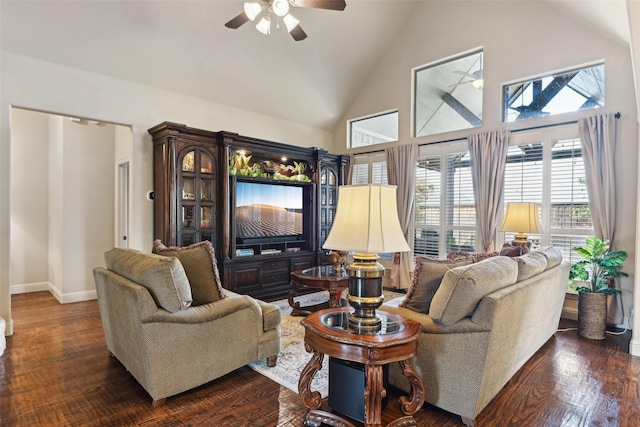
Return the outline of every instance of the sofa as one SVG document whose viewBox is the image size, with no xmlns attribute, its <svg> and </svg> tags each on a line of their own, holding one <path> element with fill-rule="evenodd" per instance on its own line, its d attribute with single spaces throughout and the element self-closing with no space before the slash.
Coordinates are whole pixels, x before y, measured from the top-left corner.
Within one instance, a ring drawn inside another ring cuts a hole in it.
<svg viewBox="0 0 640 427">
<path fill-rule="evenodd" d="M 434 260 L 423 257 L 416 257 L 416 269 L 411 287 L 406 296 L 397 298 L 382 305 L 379 310 L 395 313 L 422 323 L 422 331 L 419 341 L 419 354 L 412 360 L 425 385 L 425 401 L 449 412 L 460 415 L 465 425 L 474 425 L 475 418 L 500 391 L 510 378 L 553 336 L 557 329 L 567 288 L 570 264 L 563 261 L 560 251 L 552 247 L 546 247 L 518 257 L 494 256 L 478 261 L 474 259 Z M 399 367 L 394 364 L 390 367 L 389 380 L 391 384 L 408 392 L 409 385 Z"/>
<path fill-rule="evenodd" d="M 166 256 L 129 249 L 113 249 L 105 253 L 106 268 L 98 267 L 93 270 L 97 290 L 99 309 L 108 349 L 124 366 L 151 396 L 154 408 L 164 402 L 166 398 L 204 384 L 256 360 L 266 358 L 269 366 L 274 366 L 280 347 L 280 312 L 277 306 L 222 289 L 212 248 L 205 243 L 182 250 L 176 248 Z M 192 267 L 187 272 L 183 265 Z M 200 288 L 191 290 L 196 283 Z"/>
</svg>

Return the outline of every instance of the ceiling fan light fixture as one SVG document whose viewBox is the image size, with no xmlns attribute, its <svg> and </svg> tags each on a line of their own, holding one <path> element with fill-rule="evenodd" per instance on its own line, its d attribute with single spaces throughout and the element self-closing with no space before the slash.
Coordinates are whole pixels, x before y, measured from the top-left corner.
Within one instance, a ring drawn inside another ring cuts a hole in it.
<svg viewBox="0 0 640 427">
<path fill-rule="evenodd" d="M 274 14 L 279 17 L 284 17 L 288 14 L 290 6 L 288 0 L 274 0 L 271 4 L 271 8 Z"/>
<path fill-rule="evenodd" d="M 289 33 L 301 22 L 290 14 L 288 14 L 283 17 L 283 21 Z"/>
<path fill-rule="evenodd" d="M 266 35 L 270 35 L 271 23 L 269 16 L 268 15 L 264 17 L 256 24 L 256 29 L 260 32 Z"/>
<path fill-rule="evenodd" d="M 262 7 L 260 3 L 254 2 L 245 2 L 244 5 L 244 11 L 248 18 L 252 21 L 254 21 L 259 13 L 262 11 Z"/>
</svg>

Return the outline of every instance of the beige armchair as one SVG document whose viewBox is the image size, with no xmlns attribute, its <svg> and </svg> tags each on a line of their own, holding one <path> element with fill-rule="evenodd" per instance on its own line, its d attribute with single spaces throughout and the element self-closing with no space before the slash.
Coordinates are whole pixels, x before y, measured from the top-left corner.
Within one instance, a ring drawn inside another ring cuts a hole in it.
<svg viewBox="0 0 640 427">
<path fill-rule="evenodd" d="M 154 407 L 164 402 L 166 398 L 211 381 L 251 362 L 267 357 L 269 366 L 274 366 L 280 347 L 280 313 L 277 306 L 219 288 L 218 300 L 194 306 L 189 281 L 181 262 L 175 257 L 168 257 L 126 249 L 113 249 L 105 254 L 106 268 L 99 267 L 94 270 L 100 312 L 108 349 L 125 367 L 152 397 Z"/>
</svg>

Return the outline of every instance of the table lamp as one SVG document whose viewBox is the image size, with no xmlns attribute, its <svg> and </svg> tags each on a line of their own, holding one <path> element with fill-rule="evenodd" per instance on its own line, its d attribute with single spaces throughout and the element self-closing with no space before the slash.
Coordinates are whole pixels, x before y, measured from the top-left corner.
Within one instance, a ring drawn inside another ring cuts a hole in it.
<svg viewBox="0 0 640 427">
<path fill-rule="evenodd" d="M 381 320 L 374 311 L 385 301 L 382 292 L 382 280 L 385 268 L 378 262 L 378 253 L 405 252 L 410 250 L 399 222 L 396 197 L 396 186 L 374 184 L 360 185 L 340 186 L 338 190 L 338 201 L 336 214 L 332 227 L 323 247 L 329 249 L 355 252 L 353 256 L 354 261 L 346 267 L 349 278 L 348 291 L 348 302 L 355 310 L 349 317 L 349 326 L 361 333 L 374 333 L 381 328 Z"/>
<path fill-rule="evenodd" d="M 542 233 L 542 228 L 540 223 L 537 203 L 525 202 L 515 202 L 513 203 L 508 203 L 505 214 L 504 219 L 499 231 L 504 232 L 516 232 L 513 243 L 517 246 L 521 246 L 525 254 L 529 249 L 529 241 L 526 233 L 538 234 Z"/>
</svg>

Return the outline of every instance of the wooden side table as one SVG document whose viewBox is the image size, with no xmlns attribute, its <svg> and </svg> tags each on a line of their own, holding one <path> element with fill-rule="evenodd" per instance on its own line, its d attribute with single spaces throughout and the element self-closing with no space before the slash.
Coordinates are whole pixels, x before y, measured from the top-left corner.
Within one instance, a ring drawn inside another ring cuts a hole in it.
<svg viewBox="0 0 640 427">
<path fill-rule="evenodd" d="M 341 307 L 341 292 L 348 287 L 348 276 L 344 268 L 337 269 L 332 265 L 323 265 L 302 270 L 298 270 L 291 273 L 291 284 L 292 288 L 288 296 L 288 301 L 293 310 L 291 314 L 295 316 L 300 315 L 305 316 L 315 311 L 322 309 Z M 307 287 L 316 288 L 320 290 L 326 290 L 330 293 L 328 302 L 321 304 L 301 307 L 299 302 L 294 302 L 294 298 L 299 295 L 299 287 Z"/>
<path fill-rule="evenodd" d="M 315 312 L 301 321 L 305 329 L 305 350 L 313 354 L 301 374 L 298 385 L 299 394 L 302 401 L 309 409 L 305 418 L 305 426 L 318 427 L 323 423 L 333 426 L 353 426 L 354 424 L 335 414 L 319 410 L 322 400 L 320 393 L 311 391 L 311 382 L 316 372 L 321 369 L 324 355 L 344 360 L 361 363 L 365 366 L 365 382 L 364 411 L 365 427 L 381 427 L 382 398 L 387 395 L 383 383 L 383 365 L 395 362 L 400 363 L 402 371 L 409 381 L 411 388 L 409 398 L 402 396 L 400 400 L 401 410 L 406 415 L 389 423 L 387 427 L 416 426 L 415 421 L 412 416 L 424 403 L 424 384 L 410 361 L 418 352 L 418 339 L 421 329 L 420 323 L 394 314 L 378 311 L 377 313 L 382 319 L 382 329 L 375 334 L 365 335 L 349 329 L 348 318 L 352 308 L 337 308 Z"/>
</svg>

